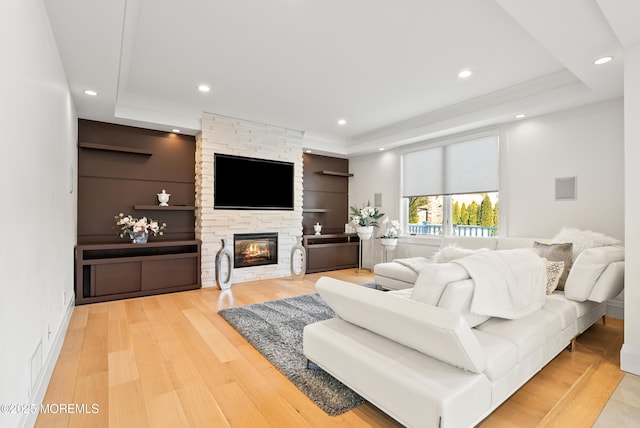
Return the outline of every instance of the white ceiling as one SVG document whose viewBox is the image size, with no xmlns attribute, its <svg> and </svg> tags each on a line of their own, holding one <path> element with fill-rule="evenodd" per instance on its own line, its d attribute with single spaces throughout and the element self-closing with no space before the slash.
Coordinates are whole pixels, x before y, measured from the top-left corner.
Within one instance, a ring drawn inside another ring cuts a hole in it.
<svg viewBox="0 0 640 428">
<path fill-rule="evenodd" d="M 202 111 L 304 131 L 306 147 L 346 156 L 510 121 L 518 112 L 533 116 L 591 102 L 623 96 L 624 47 L 640 41 L 640 2 L 634 0 L 405 0 L 398 2 L 375 0 L 179 0 L 44 0 L 79 118 L 167 130 L 178 128 L 190 135 L 199 131 Z M 607 54 L 615 57 L 609 64 L 595 66 L 592 61 Z M 466 81 L 456 76 L 464 68 L 474 72 Z M 209 93 L 200 93 L 196 87 L 203 82 L 212 87 Z M 85 88 L 99 91 L 97 98 L 83 95 Z M 345 126 L 336 125 L 339 118 L 348 120 Z"/>
</svg>

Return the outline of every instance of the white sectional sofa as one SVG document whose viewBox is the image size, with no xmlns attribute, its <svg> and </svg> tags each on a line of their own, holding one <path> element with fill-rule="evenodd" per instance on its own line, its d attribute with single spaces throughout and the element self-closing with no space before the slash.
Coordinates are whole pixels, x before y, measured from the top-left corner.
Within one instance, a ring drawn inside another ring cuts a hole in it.
<svg viewBox="0 0 640 428">
<path fill-rule="evenodd" d="M 410 288 L 414 286 L 418 275 L 419 269 L 425 265 L 432 262 L 431 258 L 421 257 L 395 260 L 390 262 L 376 264 L 374 267 L 374 279 L 375 283 L 390 290 Z M 445 248 L 449 246 L 454 246 L 474 250 L 482 249 L 499 250 L 511 249 L 527 247 L 532 247 L 535 241 L 544 242 L 550 242 L 550 239 L 519 238 L 503 237 L 442 237 L 441 241 L 440 248 Z"/>
<path fill-rule="evenodd" d="M 304 330 L 303 348 L 305 356 L 407 427 L 468 427 L 479 423 L 559 353 L 569 346 L 574 338 L 602 316 L 608 300 L 619 294 L 623 286 L 624 248 L 608 246 L 588 250 L 580 254 L 565 285 L 565 291 L 542 296 L 542 306 L 517 319 L 506 319 L 474 313 L 471 309 L 475 283 L 471 277 L 460 273 L 460 264 L 455 262 L 426 264 L 416 278 L 415 287 L 384 292 L 325 277 L 316 283 L 316 290 L 336 314 L 334 318 L 307 326 Z"/>
</svg>

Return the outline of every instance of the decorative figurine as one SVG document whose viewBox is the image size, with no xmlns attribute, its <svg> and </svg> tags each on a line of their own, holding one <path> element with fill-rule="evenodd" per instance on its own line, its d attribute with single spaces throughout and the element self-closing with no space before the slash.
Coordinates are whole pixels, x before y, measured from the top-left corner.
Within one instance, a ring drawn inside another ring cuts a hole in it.
<svg viewBox="0 0 640 428">
<path fill-rule="evenodd" d="M 158 199 L 160 203 L 159 206 L 168 206 L 169 197 L 172 195 L 167 193 L 166 192 L 164 188 L 162 191 L 162 193 L 157 194 Z"/>
<path fill-rule="evenodd" d="M 321 225 L 318 223 L 317 222 L 314 226 L 315 235 L 321 235 L 321 233 L 322 225 Z"/>
</svg>

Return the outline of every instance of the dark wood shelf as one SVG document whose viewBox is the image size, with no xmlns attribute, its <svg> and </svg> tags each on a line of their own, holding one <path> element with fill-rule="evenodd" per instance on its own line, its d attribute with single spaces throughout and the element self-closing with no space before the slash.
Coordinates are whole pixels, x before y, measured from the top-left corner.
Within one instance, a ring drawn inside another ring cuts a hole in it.
<svg viewBox="0 0 640 428">
<path fill-rule="evenodd" d="M 148 149 L 138 148 L 119 146 L 112 145 L 98 144 L 83 142 L 79 142 L 79 147 L 82 148 L 107 151 L 126 153 L 146 155 L 152 155 L 154 150 Z"/>
<path fill-rule="evenodd" d="M 134 205 L 134 210 L 146 210 L 169 211 L 194 211 L 196 206 L 176 205 L 165 206 L 153 205 L 147 205 L 138 204 Z"/>
<path fill-rule="evenodd" d="M 343 172 L 326 170 L 318 171 L 321 173 L 319 174 L 336 176 L 345 177 L 351 177 L 354 175 L 351 173 L 347 173 Z"/>
</svg>

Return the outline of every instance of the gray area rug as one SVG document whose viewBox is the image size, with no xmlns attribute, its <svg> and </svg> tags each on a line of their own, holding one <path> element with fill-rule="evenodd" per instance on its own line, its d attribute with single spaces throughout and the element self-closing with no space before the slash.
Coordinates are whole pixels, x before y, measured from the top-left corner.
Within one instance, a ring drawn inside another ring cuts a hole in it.
<svg viewBox="0 0 640 428">
<path fill-rule="evenodd" d="M 363 403 L 363 398 L 314 364 L 307 368 L 302 346 L 303 328 L 308 324 L 331 318 L 335 315 L 318 294 L 305 295 L 243 306 L 227 308 L 219 311 L 220 315 L 263 355 L 302 392 L 324 411 L 331 416 L 339 415 Z"/>
</svg>

